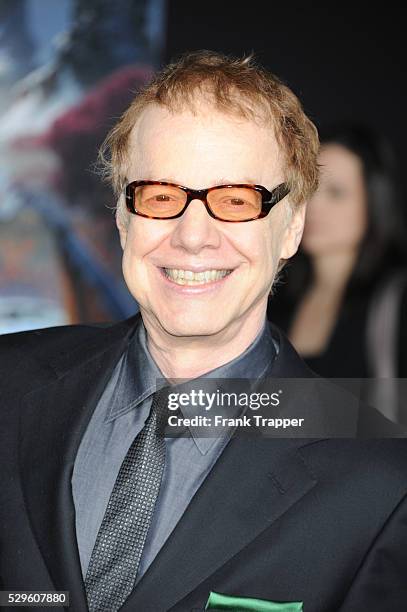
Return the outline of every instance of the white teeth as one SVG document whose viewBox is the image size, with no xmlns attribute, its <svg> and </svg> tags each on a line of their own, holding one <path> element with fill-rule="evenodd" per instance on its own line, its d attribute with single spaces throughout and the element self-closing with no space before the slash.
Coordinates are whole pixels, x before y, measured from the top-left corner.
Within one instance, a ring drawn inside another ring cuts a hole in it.
<svg viewBox="0 0 407 612">
<path fill-rule="evenodd" d="M 231 270 L 208 270 L 201 272 L 194 272 L 190 270 L 164 268 L 164 271 L 167 277 L 179 285 L 197 285 L 215 281 L 220 279 L 231 273 Z"/>
</svg>

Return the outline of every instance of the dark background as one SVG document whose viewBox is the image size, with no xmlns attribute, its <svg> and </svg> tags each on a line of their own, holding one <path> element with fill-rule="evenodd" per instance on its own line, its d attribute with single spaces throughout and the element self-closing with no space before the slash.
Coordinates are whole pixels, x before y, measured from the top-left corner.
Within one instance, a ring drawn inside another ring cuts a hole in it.
<svg viewBox="0 0 407 612">
<path fill-rule="evenodd" d="M 254 51 L 258 60 L 290 86 L 301 99 L 307 113 L 319 127 L 337 120 L 361 121 L 375 128 L 392 142 L 400 158 L 400 167 L 406 193 L 407 181 L 404 170 L 407 166 L 405 107 L 406 63 L 406 24 L 401 5 L 381 4 L 379 9 L 375 9 L 373 3 L 364 5 L 327 2 L 320 6 L 305 2 L 296 7 L 294 3 L 249 0 L 245 3 L 225 1 L 188 2 L 184 0 L 170 0 L 168 4 L 167 35 L 164 63 L 185 51 L 201 49 L 209 49 L 237 55 Z"/>
</svg>

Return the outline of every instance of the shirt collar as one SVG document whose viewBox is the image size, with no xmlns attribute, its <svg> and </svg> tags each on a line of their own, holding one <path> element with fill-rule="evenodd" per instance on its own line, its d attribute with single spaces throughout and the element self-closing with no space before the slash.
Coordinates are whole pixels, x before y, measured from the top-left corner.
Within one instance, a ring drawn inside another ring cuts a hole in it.
<svg viewBox="0 0 407 612">
<path fill-rule="evenodd" d="M 112 421 L 136 407 L 156 392 L 158 380 L 165 381 L 165 377 L 153 359 L 148 349 L 146 331 L 141 319 L 126 352 L 118 365 L 114 374 L 116 378 L 111 406 L 106 421 Z M 272 334 L 265 318 L 262 328 L 254 340 L 244 352 L 231 361 L 204 374 L 201 378 L 205 379 L 240 378 L 257 380 L 268 375 L 275 357 L 278 352 L 278 345 Z M 215 438 L 201 436 L 198 427 L 189 427 L 191 435 L 202 454 L 206 454 L 216 440 Z M 188 417 L 188 407 L 182 409 L 183 415 Z"/>
</svg>

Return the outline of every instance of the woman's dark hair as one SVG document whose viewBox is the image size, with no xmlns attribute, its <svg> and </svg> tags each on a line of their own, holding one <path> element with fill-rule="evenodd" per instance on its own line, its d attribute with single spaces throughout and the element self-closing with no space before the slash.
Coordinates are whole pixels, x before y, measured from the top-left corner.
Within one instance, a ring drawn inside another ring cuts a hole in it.
<svg viewBox="0 0 407 612">
<path fill-rule="evenodd" d="M 407 265 L 407 236 L 403 211 L 403 198 L 396 155 L 389 142 L 365 125 L 336 124 L 319 131 L 321 144 L 339 144 L 359 157 L 362 163 L 366 192 L 368 222 L 366 233 L 359 247 L 359 255 L 347 286 L 345 300 L 365 294 L 390 273 Z M 286 288 L 288 298 L 297 300 L 306 288 L 311 278 L 310 260 L 304 253 L 300 252 L 288 266 L 289 282 Z"/>
</svg>

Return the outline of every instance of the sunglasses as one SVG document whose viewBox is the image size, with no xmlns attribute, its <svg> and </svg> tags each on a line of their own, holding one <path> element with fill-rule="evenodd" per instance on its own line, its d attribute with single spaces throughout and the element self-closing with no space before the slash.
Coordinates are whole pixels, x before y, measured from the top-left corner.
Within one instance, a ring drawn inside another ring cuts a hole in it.
<svg viewBox="0 0 407 612">
<path fill-rule="evenodd" d="M 271 191 L 260 185 L 240 184 L 215 186 L 207 189 L 195 190 L 168 182 L 139 180 L 131 182 L 125 188 L 126 207 L 130 213 L 153 219 L 172 219 L 180 217 L 185 211 L 190 202 L 197 199 L 203 202 L 209 215 L 218 220 L 229 222 L 246 222 L 265 217 L 275 205 L 287 195 L 290 190 L 287 184 L 283 183 L 277 186 Z"/>
</svg>

